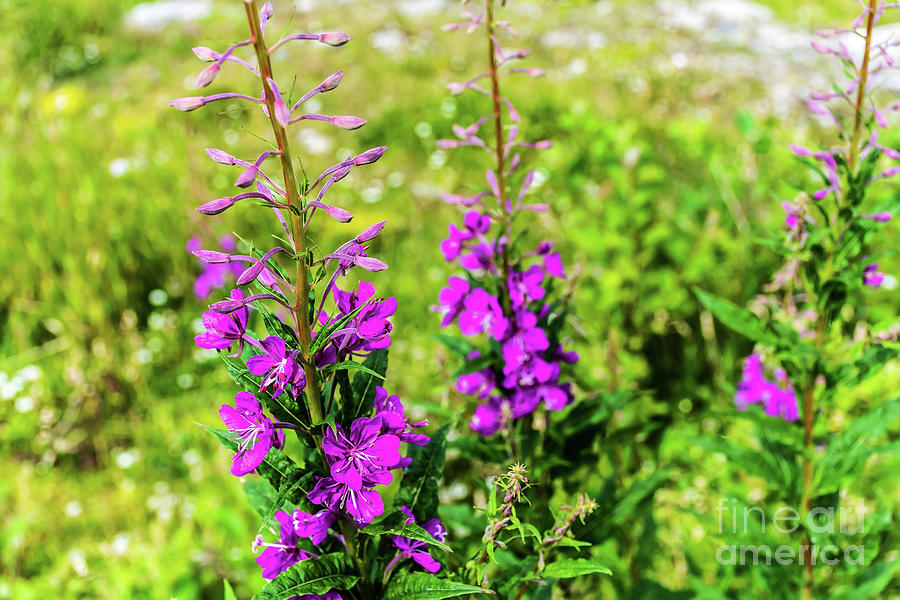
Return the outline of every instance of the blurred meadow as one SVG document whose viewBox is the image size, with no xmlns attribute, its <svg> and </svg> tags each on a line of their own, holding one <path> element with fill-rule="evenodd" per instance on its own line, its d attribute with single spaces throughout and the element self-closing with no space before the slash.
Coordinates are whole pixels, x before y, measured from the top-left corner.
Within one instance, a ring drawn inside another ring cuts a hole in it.
<svg viewBox="0 0 900 600">
<path fill-rule="evenodd" d="M 200 266 L 184 248 L 193 235 L 212 248 L 233 229 L 268 236 L 261 216 L 244 209 L 206 220 L 193 207 L 231 192 L 231 177 L 206 158 L 203 147 L 262 149 L 266 122 L 237 103 L 185 117 L 165 104 L 187 94 L 201 66 L 189 49 L 198 43 L 219 48 L 243 33 L 239 0 L 139 3 L 129 0 L 0 0 L 5 26 L 0 41 L 0 273 L 0 594 L 0 598 L 218 599 L 226 576 L 244 598 L 262 582 L 249 547 L 257 522 L 229 468 L 229 453 L 193 423 L 217 424 L 217 407 L 234 393 L 213 355 L 192 344 L 205 303 L 192 290 Z M 554 139 L 556 146 L 540 155 L 538 196 L 552 207 L 531 226 L 530 236 L 552 231 L 566 263 L 577 273 L 572 340 L 587 367 L 584 396 L 600 389 L 641 391 L 617 411 L 602 435 L 620 448 L 615 465 L 595 439 L 597 477 L 615 470 L 655 477 L 648 522 L 616 524 L 639 532 L 655 526 L 659 550 L 646 558 L 661 584 L 696 597 L 719 584 L 701 563 L 715 555 L 707 516 L 730 484 L 717 456 L 690 445 L 690 434 L 741 433 L 731 397 L 751 343 L 715 324 L 690 291 L 694 284 L 750 308 L 780 259 L 757 240 L 783 221 L 779 200 L 790 200 L 808 176 L 787 149 L 790 142 L 816 146 L 826 135 L 804 110 L 803 95 L 826 84 L 830 66 L 808 48 L 815 29 L 849 23 L 855 6 L 842 0 L 508 1 L 506 11 L 547 78 L 509 81 L 529 139 Z M 343 30 L 355 37 L 346 47 L 296 46 L 276 56 L 276 72 L 297 72 L 296 90 L 305 90 L 340 68 L 346 69 L 341 96 L 322 96 L 320 106 L 328 114 L 359 114 L 369 121 L 357 134 L 308 127 L 294 144 L 310 174 L 365 148 L 384 144 L 391 148 L 380 162 L 342 182 L 338 195 L 361 228 L 385 217 L 389 223 L 375 249 L 392 267 L 374 278 L 377 288 L 398 298 L 390 368 L 394 391 L 435 426 L 466 410 L 463 398 L 446 391 L 451 359 L 434 339 L 440 321 L 430 309 L 448 273 L 438 246 L 457 210 L 438 198 L 482 177 L 483 162 L 438 150 L 434 142 L 483 112 L 473 97 L 451 97 L 443 85 L 477 71 L 483 48 L 439 29 L 459 15 L 460 5 L 450 0 L 277 2 L 276 27 L 315 31 Z M 833 419 L 847 419 L 900 386 L 900 366 L 893 364 L 853 397 L 842 397 Z M 875 322 L 896 317 L 896 290 L 867 291 L 866 310 Z M 856 492 L 896 509 L 900 483 Z M 226 68 L 210 89 L 215 92 L 248 85 L 246 74 Z M 342 230 L 332 226 L 317 239 L 324 250 L 339 244 Z M 627 597 L 621 586 L 607 581 L 596 597 Z M 899 273 L 900 262 L 893 256 L 882 270 Z M 750 479 L 740 483 L 751 492 L 762 484 Z M 897 236 L 896 218 L 884 239 Z"/>
</svg>

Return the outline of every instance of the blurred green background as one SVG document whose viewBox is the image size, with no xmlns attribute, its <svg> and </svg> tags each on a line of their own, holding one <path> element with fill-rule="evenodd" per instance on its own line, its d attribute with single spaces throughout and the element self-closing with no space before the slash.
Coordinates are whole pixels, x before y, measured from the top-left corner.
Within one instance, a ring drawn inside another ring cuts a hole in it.
<svg viewBox="0 0 900 600">
<path fill-rule="evenodd" d="M 0 0 L 5 29 L 0 39 L 0 274 L 0 598 L 221 598 L 221 578 L 228 577 L 245 597 L 261 582 L 249 545 L 257 523 L 229 469 L 228 453 L 193 423 L 217 424 L 217 407 L 234 394 L 216 359 L 192 342 L 204 305 L 191 291 L 199 268 L 184 246 L 196 234 L 210 247 L 231 230 L 265 244 L 272 224 L 262 212 L 238 208 L 217 219 L 203 218 L 192 207 L 229 193 L 235 173 L 209 162 L 202 149 L 210 145 L 246 157 L 261 149 L 266 124 L 244 105 L 227 103 L 186 116 L 165 103 L 186 94 L 202 66 L 189 49 L 198 44 L 222 50 L 245 33 L 241 1 L 161 2 L 139 6 L 131 0 Z M 744 304 L 762 289 L 779 258 L 754 241 L 782 221 L 778 200 L 789 200 L 808 175 L 790 156 L 787 145 L 829 139 L 803 111 L 802 96 L 834 73 L 807 46 L 815 28 L 846 24 L 855 14 L 854 3 L 842 0 L 510 2 L 505 14 L 534 53 L 526 65 L 547 69 L 546 79 L 509 79 L 504 92 L 517 102 L 527 138 L 556 140 L 555 147 L 537 156 L 542 182 L 536 194 L 553 208 L 530 225 L 530 235 L 555 239 L 577 281 L 573 342 L 590 377 L 606 389 L 641 389 L 647 393 L 616 417 L 624 424 L 652 416 L 665 426 L 653 452 L 633 451 L 640 468 L 650 474 L 664 463 L 684 474 L 666 482 L 653 507 L 667 554 L 657 557 L 660 580 L 675 588 L 688 586 L 686 554 L 712 557 L 710 539 L 682 509 L 715 505 L 720 468 L 711 457 L 684 447 L 679 431 L 727 432 L 733 387 L 750 344 L 716 326 L 689 291 L 694 284 Z M 429 309 L 449 271 L 436 245 L 457 213 L 437 196 L 481 183 L 485 163 L 473 151 L 439 152 L 434 142 L 487 111 L 477 97 L 450 98 L 443 84 L 477 74 L 484 45 L 439 29 L 460 16 L 457 2 L 434 0 L 367 2 L 301 0 L 277 3 L 272 30 L 344 30 L 356 38 L 342 49 L 297 44 L 278 54 L 274 69 L 301 93 L 341 67 L 347 72 L 339 89 L 320 98 L 323 113 L 361 115 L 370 121 L 357 133 L 310 125 L 293 142 L 311 174 L 365 148 L 385 144 L 391 149 L 375 166 L 356 170 L 329 197 L 357 215 L 349 227 L 323 223 L 316 237 L 326 250 L 378 219 L 390 224 L 372 250 L 392 267 L 374 278 L 380 292 L 398 297 L 390 377 L 394 391 L 437 424 L 453 415 L 463 400 L 447 391 L 448 356 L 433 339 L 439 321 Z M 875 322 L 896 315 L 895 292 L 870 291 L 866 313 Z M 248 92 L 251 79 L 228 64 L 210 90 Z M 878 398 L 900 385 L 900 369 L 895 365 L 860 395 Z M 900 492 L 896 487 L 869 492 L 887 500 Z M 836 410 L 851 413 L 857 397 Z"/>
</svg>

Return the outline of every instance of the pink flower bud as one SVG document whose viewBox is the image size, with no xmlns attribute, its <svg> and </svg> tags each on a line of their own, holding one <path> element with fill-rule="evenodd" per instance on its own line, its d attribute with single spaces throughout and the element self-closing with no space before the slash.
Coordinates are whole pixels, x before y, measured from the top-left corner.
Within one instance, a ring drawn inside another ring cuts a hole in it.
<svg viewBox="0 0 900 600">
<path fill-rule="evenodd" d="M 227 314 L 244 307 L 244 300 L 231 300 L 226 300 L 214 303 L 208 306 L 213 311 L 222 314 Z"/>
<path fill-rule="evenodd" d="M 234 199 L 231 197 L 226 197 L 218 199 L 206 203 L 196 208 L 197 211 L 207 215 L 215 215 L 223 212 L 234 205 Z"/>
<path fill-rule="evenodd" d="M 352 39 L 352 37 L 342 32 L 327 32 L 319 35 L 319 42 L 332 46 L 340 46 L 346 43 Z"/>
<path fill-rule="evenodd" d="M 323 92 L 331 91 L 337 87 L 341 82 L 344 74 L 344 70 L 339 70 L 325 79 L 319 86 L 319 89 Z"/>
<path fill-rule="evenodd" d="M 264 263 L 261 260 L 254 263 L 240 274 L 237 280 L 237 285 L 245 285 L 258 277 L 264 267 Z"/>
<path fill-rule="evenodd" d="M 791 145 L 790 148 L 795 155 L 799 157 L 809 157 L 813 156 L 813 152 L 805 147 L 797 145 Z"/>
<path fill-rule="evenodd" d="M 386 225 L 386 221 L 381 221 L 368 227 L 354 239 L 359 243 L 364 243 L 370 241 L 379 235 Z"/>
<path fill-rule="evenodd" d="M 373 272 L 385 270 L 389 267 L 387 264 L 380 260 L 370 257 L 356 256 L 353 260 L 353 264 L 354 264 L 368 271 Z"/>
<path fill-rule="evenodd" d="M 346 166 L 335 170 L 332 174 L 331 179 L 333 183 L 339 181 L 345 177 L 350 173 L 351 166 Z"/>
<path fill-rule="evenodd" d="M 290 120 L 290 112 L 285 103 L 281 95 L 277 85 L 273 79 L 267 77 L 267 81 L 274 96 L 275 114 L 275 118 L 278 123 L 284 127 L 287 125 Z"/>
<path fill-rule="evenodd" d="M 235 159 L 233 156 L 221 150 L 213 148 L 205 148 L 206 152 L 211 159 L 218 163 L 231 166 L 236 164 Z"/>
<path fill-rule="evenodd" d="M 367 121 L 359 117 L 348 115 L 342 116 L 333 116 L 330 120 L 331 124 L 343 129 L 350 130 L 354 130 L 363 126 Z"/>
<path fill-rule="evenodd" d="M 459 141 L 455 140 L 442 139 L 436 141 L 437 147 L 441 149 L 451 149 L 459 147 L 461 145 Z"/>
<path fill-rule="evenodd" d="M 326 206 L 325 210 L 327 214 L 337 221 L 341 223 L 346 223 L 352 220 L 354 215 L 348 211 L 344 209 L 334 206 Z"/>
<path fill-rule="evenodd" d="M 446 84 L 446 86 L 449 90 L 452 96 L 459 95 L 463 93 L 467 88 L 468 84 L 464 82 L 451 82 Z"/>
<path fill-rule="evenodd" d="M 176 109 L 187 112 L 192 111 L 205 105 L 205 99 L 202 97 L 183 97 L 170 101 L 168 104 Z"/>
<path fill-rule="evenodd" d="M 230 255 L 222 252 L 207 250 L 196 250 L 191 253 L 202 262 L 209 264 L 214 264 L 231 263 Z"/>
<path fill-rule="evenodd" d="M 533 147 L 537 149 L 548 149 L 553 146 L 553 142 L 549 140 L 543 140 L 533 143 Z"/>
<path fill-rule="evenodd" d="M 871 214 L 866 214 L 862 215 L 862 218 L 879 222 L 887 222 L 891 220 L 892 214 L 887 211 Z"/>
<path fill-rule="evenodd" d="M 255 180 L 259 172 L 259 168 L 255 166 L 251 166 L 243 171 L 236 180 L 234 186 L 241 188 L 249 187 Z"/>
<path fill-rule="evenodd" d="M 203 61 L 207 61 L 207 62 L 216 60 L 219 56 L 219 54 L 210 48 L 202 46 L 199 46 L 192 49 L 197 58 Z"/>
<path fill-rule="evenodd" d="M 380 147 L 373 148 L 362 153 L 353 158 L 353 164 L 357 166 L 373 163 L 379 159 L 384 154 L 387 149 L 387 146 L 382 146 Z"/>
<path fill-rule="evenodd" d="M 220 70 L 220 66 L 217 62 L 210 65 L 199 74 L 196 83 L 196 87 L 200 88 L 208 86 L 216 77 Z"/>
</svg>

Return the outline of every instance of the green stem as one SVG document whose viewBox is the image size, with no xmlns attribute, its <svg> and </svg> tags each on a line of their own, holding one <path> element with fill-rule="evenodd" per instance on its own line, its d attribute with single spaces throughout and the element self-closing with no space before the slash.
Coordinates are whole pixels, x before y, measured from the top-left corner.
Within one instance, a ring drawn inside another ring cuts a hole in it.
<svg viewBox="0 0 900 600">
<path fill-rule="evenodd" d="M 311 337 L 311 328 L 308 308 L 310 291 L 308 277 L 308 266 L 309 260 L 303 217 L 303 201 L 300 195 L 291 156 L 286 129 L 275 118 L 274 95 L 268 83 L 269 78 L 274 80 L 269 53 L 265 43 L 255 0 L 245 0 L 245 8 L 250 26 L 253 45 L 257 59 L 271 125 L 278 147 L 288 204 L 292 207 L 290 214 L 292 235 L 297 265 L 296 300 L 293 310 L 296 331 L 298 336 L 305 375 L 305 390 L 311 425 L 323 421 L 321 394 L 318 381 L 318 374 L 313 357 L 309 356 L 309 348 Z M 317 447 L 321 453 L 321 436 L 316 435 Z"/>
</svg>

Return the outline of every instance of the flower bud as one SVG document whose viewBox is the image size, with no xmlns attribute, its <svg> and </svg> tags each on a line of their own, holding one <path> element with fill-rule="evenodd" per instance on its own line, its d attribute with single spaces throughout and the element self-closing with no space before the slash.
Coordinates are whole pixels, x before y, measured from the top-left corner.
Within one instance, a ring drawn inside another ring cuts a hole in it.
<svg viewBox="0 0 900 600">
<path fill-rule="evenodd" d="M 234 205 L 234 199 L 231 197 L 226 197 L 217 199 L 204 204 L 196 208 L 197 211 L 207 215 L 215 215 L 225 211 L 227 209 Z"/>
<path fill-rule="evenodd" d="M 879 222 L 886 222 L 890 221 L 892 217 L 891 213 L 887 211 L 871 214 L 866 214 L 862 215 L 862 218 Z"/>
<path fill-rule="evenodd" d="M 209 264 L 216 264 L 229 263 L 231 262 L 229 254 L 221 252 L 209 250 L 196 250 L 191 253 L 202 262 Z"/>
<path fill-rule="evenodd" d="M 359 117 L 348 115 L 342 116 L 333 116 L 330 120 L 331 124 L 343 129 L 350 130 L 354 130 L 363 126 L 367 121 Z"/>
<path fill-rule="evenodd" d="M 535 142 L 533 146 L 537 149 L 548 149 L 552 147 L 553 146 L 553 142 L 549 140 L 543 140 L 541 141 Z"/>
<path fill-rule="evenodd" d="M 343 70 L 339 70 L 325 79 L 319 86 L 320 91 L 325 92 L 330 91 L 334 89 L 341 83 L 343 76 L 344 72 Z"/>
<path fill-rule="evenodd" d="M 371 257 L 358 256 L 353 258 L 353 264 L 371 272 L 376 272 L 388 269 L 388 265 L 382 261 Z"/>
<path fill-rule="evenodd" d="M 167 104 L 177 109 L 187 112 L 192 111 L 205 105 L 205 99 L 202 97 L 182 97 L 171 101 Z"/>
<path fill-rule="evenodd" d="M 231 299 L 218 302 L 209 305 L 209 308 L 213 311 L 222 314 L 227 314 L 244 307 L 244 301 Z"/>
<path fill-rule="evenodd" d="M 237 285 L 244 285 L 254 280 L 258 277 L 264 266 L 263 261 L 257 261 L 241 273 L 241 274 L 237 279 Z"/>
<path fill-rule="evenodd" d="M 215 78 L 218 74 L 221 67 L 217 62 L 210 65 L 199 74 L 196 83 L 196 87 L 200 88 L 208 86 Z"/>
<path fill-rule="evenodd" d="M 241 173 L 235 182 L 234 186 L 241 188 L 249 187 L 255 180 L 259 172 L 258 166 L 252 165 Z"/>
<path fill-rule="evenodd" d="M 354 215 L 348 211 L 344 209 L 334 206 L 326 206 L 325 210 L 327 214 L 337 221 L 342 223 L 346 223 L 351 221 Z"/>
<path fill-rule="evenodd" d="M 352 37 L 345 33 L 341 32 L 327 32 L 319 35 L 319 42 L 332 46 L 340 46 L 346 43 L 352 39 Z"/>
<path fill-rule="evenodd" d="M 277 85 L 273 79 L 267 77 L 267 81 L 274 96 L 275 115 L 274 115 L 277 122 L 285 128 L 290 120 L 290 112 L 285 103 L 281 95 Z"/>
<path fill-rule="evenodd" d="M 355 240 L 360 243 L 364 243 L 373 239 L 379 235 L 386 225 L 386 221 L 382 221 L 369 226 L 362 232 L 356 236 Z"/>
<path fill-rule="evenodd" d="M 379 147 L 373 148 L 362 153 L 353 158 L 353 164 L 357 166 L 373 163 L 379 159 L 384 154 L 387 149 L 387 145 Z"/>
<path fill-rule="evenodd" d="M 451 82 L 445 85 L 449 90 L 452 96 L 459 95 L 463 93 L 467 88 L 468 84 L 461 82 Z"/>
<path fill-rule="evenodd" d="M 226 152 L 215 148 L 205 148 L 207 155 L 213 160 L 218 163 L 231 166 L 236 164 L 235 158 Z"/>
<path fill-rule="evenodd" d="M 219 54 L 210 48 L 202 46 L 199 46 L 192 49 L 197 58 L 203 61 L 208 61 L 206 62 L 217 60 Z"/>
</svg>

